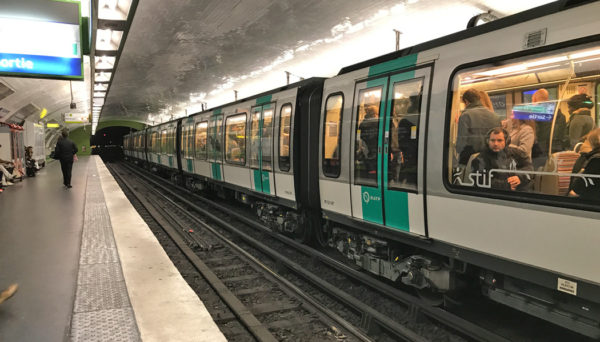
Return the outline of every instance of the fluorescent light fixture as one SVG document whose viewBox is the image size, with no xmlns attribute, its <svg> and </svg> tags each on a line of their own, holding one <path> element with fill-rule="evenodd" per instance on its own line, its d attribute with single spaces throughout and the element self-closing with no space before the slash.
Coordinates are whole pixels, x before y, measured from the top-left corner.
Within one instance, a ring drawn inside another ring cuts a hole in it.
<svg viewBox="0 0 600 342">
<path fill-rule="evenodd" d="M 93 94 L 94 97 L 102 97 L 102 98 L 106 96 L 106 92 L 104 91 L 95 91 Z"/>
<path fill-rule="evenodd" d="M 47 123 L 46 126 L 48 128 L 57 128 L 61 126 L 57 123 Z"/>
<path fill-rule="evenodd" d="M 113 69 L 115 63 L 116 57 L 110 56 L 95 56 L 95 68 L 98 69 Z"/>
<path fill-rule="evenodd" d="M 519 65 L 515 65 L 487 71 L 478 73 L 475 75 L 484 76 L 494 76 L 509 73 L 515 72 L 522 71 L 526 70 L 527 68 L 525 64 L 517 64 Z"/>
<path fill-rule="evenodd" d="M 107 91 L 108 87 L 108 84 L 102 83 L 95 83 L 94 86 L 94 91 Z"/>
<path fill-rule="evenodd" d="M 41 111 L 40 115 L 40 119 L 42 119 L 46 116 L 48 112 L 46 108 L 43 108 Z"/>
<path fill-rule="evenodd" d="M 577 53 L 570 55 L 569 56 L 570 59 L 575 59 L 588 57 L 598 55 L 600 55 L 600 49 L 594 49 L 596 50 L 591 50 Z"/>
<path fill-rule="evenodd" d="M 104 98 L 93 98 L 93 101 L 94 105 L 103 105 L 104 103 Z"/>
<path fill-rule="evenodd" d="M 117 51 L 119 47 L 123 33 L 123 31 L 119 31 L 107 29 L 97 29 L 96 46 L 96 50 L 107 51 Z"/>
<path fill-rule="evenodd" d="M 98 18 L 106 20 L 121 20 L 123 21 L 127 19 L 131 4 L 131 0 L 99 0 L 98 7 Z"/>
<path fill-rule="evenodd" d="M 554 57 L 528 63 L 526 65 L 527 68 L 539 66 L 549 64 L 560 62 L 568 60 L 567 56 L 561 56 L 557 57 Z"/>
<path fill-rule="evenodd" d="M 95 75 L 94 80 L 100 82 L 106 82 L 110 81 L 110 80 L 112 73 L 110 72 L 96 72 Z"/>
</svg>

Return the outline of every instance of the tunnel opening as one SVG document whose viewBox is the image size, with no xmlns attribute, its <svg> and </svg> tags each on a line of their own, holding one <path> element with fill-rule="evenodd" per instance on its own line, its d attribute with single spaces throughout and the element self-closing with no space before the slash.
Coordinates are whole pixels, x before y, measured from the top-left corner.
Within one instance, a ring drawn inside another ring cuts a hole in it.
<svg viewBox="0 0 600 342">
<path fill-rule="evenodd" d="M 122 160 L 124 156 L 123 149 L 123 137 L 127 134 L 132 133 L 137 131 L 137 129 L 123 126 L 110 126 L 98 130 L 95 135 L 91 136 L 90 140 L 90 144 L 92 147 L 91 153 L 98 155 L 106 162 L 112 162 Z"/>
</svg>

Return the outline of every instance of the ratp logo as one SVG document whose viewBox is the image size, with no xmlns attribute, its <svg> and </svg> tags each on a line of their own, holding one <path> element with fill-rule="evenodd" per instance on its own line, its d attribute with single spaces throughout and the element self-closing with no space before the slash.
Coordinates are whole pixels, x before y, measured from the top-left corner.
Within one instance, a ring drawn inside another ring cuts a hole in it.
<svg viewBox="0 0 600 342">
<path fill-rule="evenodd" d="M 364 203 L 367 204 L 371 201 L 381 201 L 381 197 L 377 196 L 370 195 L 368 191 L 364 191 L 362 194 L 362 198 Z"/>
<path fill-rule="evenodd" d="M 363 192 L 362 196 L 363 200 L 365 203 L 369 203 L 370 199 L 369 193 L 366 191 L 364 192 Z"/>
</svg>

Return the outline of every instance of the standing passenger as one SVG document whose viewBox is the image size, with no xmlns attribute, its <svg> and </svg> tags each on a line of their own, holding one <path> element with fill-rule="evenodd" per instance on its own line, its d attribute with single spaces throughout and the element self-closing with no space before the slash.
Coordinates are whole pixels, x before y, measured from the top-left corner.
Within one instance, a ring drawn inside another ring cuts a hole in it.
<svg viewBox="0 0 600 342">
<path fill-rule="evenodd" d="M 62 132 L 62 136 L 58 139 L 55 150 L 55 156 L 60 160 L 62 173 L 63 173 L 63 183 L 66 188 L 71 188 L 71 179 L 72 167 L 75 156 L 78 150 L 74 142 L 68 139 L 68 130 L 64 129 Z"/>
<path fill-rule="evenodd" d="M 466 165 L 471 155 L 475 153 L 482 152 L 486 146 L 485 138 L 487 132 L 493 128 L 502 125 L 497 115 L 485 107 L 481 104 L 480 95 L 478 90 L 472 88 L 465 91 L 462 96 L 462 100 L 466 107 L 465 108 L 459 119 L 456 145 L 456 149 L 458 156 L 459 165 Z"/>
<path fill-rule="evenodd" d="M 566 116 L 560 110 L 556 110 L 556 118 L 554 121 L 554 130 L 553 135 L 551 138 L 552 121 L 536 121 L 536 138 L 539 148 L 532 156 L 534 165 L 536 168 L 544 165 L 548 157 L 548 153 L 552 153 L 564 151 L 570 148 L 568 140 Z M 549 92 L 543 88 L 539 88 L 532 96 L 532 103 L 549 102 Z M 552 143 L 552 147 L 550 152 L 550 140 Z"/>
<path fill-rule="evenodd" d="M 592 130 L 594 125 L 590 110 L 593 106 L 593 103 L 588 95 L 582 94 L 578 94 L 572 96 L 567 103 L 570 115 L 569 126 L 569 133 L 570 147 L 573 148 L 580 140 L 584 136 Z"/>
</svg>

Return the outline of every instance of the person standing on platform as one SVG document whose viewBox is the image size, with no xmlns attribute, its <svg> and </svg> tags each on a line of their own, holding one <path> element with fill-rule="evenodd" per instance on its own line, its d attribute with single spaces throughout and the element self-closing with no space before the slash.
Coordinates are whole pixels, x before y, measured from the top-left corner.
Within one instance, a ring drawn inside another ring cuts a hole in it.
<svg viewBox="0 0 600 342">
<path fill-rule="evenodd" d="M 61 164 L 61 168 L 63 176 L 63 183 L 66 188 L 71 188 L 71 178 L 72 168 L 75 157 L 75 155 L 78 151 L 78 150 L 75 144 L 72 140 L 68 139 L 68 130 L 64 129 L 62 132 L 62 136 L 58 139 L 55 150 L 55 158 L 59 159 Z"/>
</svg>

